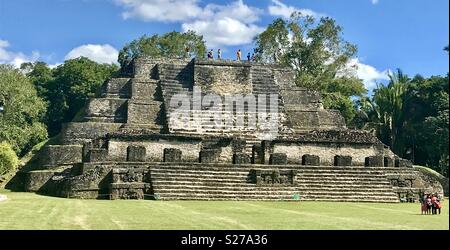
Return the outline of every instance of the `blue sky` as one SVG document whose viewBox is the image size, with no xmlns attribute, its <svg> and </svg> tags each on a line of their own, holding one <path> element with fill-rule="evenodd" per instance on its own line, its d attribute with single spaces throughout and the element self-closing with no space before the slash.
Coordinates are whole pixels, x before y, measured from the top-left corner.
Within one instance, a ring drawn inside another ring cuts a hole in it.
<svg viewBox="0 0 450 250">
<path fill-rule="evenodd" d="M 252 49 L 251 38 L 260 32 L 277 17 L 286 17 L 291 11 L 296 10 L 317 16 L 328 16 L 334 18 L 344 29 L 344 38 L 359 47 L 358 57 L 353 62 L 359 65 L 358 76 L 363 78 L 368 88 L 373 88 L 375 82 L 384 80 L 388 69 L 402 68 L 409 75 L 420 74 L 425 76 L 446 74 L 448 70 L 448 54 L 442 50 L 449 42 L 449 0 L 443 0 L 291 0 L 238 0 L 234 1 L 214 0 L 43 0 L 0 0 L 0 63 L 11 63 L 17 65 L 24 61 L 42 60 L 52 65 L 57 65 L 66 59 L 83 55 L 100 62 L 108 62 L 115 61 L 118 51 L 126 43 L 144 34 L 163 33 L 174 30 L 181 31 L 192 29 L 204 35 L 210 48 L 222 48 L 225 57 L 233 57 L 236 50 L 240 47 L 245 53 Z"/>
</svg>

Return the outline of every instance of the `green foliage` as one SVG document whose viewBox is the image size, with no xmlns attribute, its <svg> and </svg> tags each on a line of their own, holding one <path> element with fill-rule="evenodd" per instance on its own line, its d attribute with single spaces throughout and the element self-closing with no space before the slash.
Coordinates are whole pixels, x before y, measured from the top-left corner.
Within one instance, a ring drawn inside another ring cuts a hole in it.
<svg viewBox="0 0 450 250">
<path fill-rule="evenodd" d="M 277 19 L 263 32 L 255 38 L 257 58 L 263 61 L 276 63 L 293 68 L 296 73 L 296 82 L 298 86 L 305 87 L 319 91 L 324 95 L 324 103 L 326 108 L 333 108 L 337 109 L 341 112 L 348 123 L 352 120 L 356 113 L 355 105 L 350 97 L 361 96 L 367 92 L 361 80 L 356 77 L 356 68 L 349 66 L 352 58 L 357 54 L 357 47 L 342 39 L 342 28 L 332 19 L 327 17 L 316 20 L 310 16 L 304 16 L 299 13 L 294 13 L 288 21 L 281 19 Z"/>
<path fill-rule="evenodd" d="M 448 177 L 449 151 L 449 92 L 448 77 L 433 76 L 427 79 L 416 75 L 412 80 L 399 69 L 394 73 L 390 75 L 390 81 L 387 86 L 379 85 L 372 98 L 361 98 L 358 103 L 360 108 L 358 116 L 360 119 L 358 127 L 374 131 L 380 140 L 391 147 L 394 152 L 400 156 L 412 160 L 417 164 L 428 166 L 436 170 L 442 174 Z"/>
<path fill-rule="evenodd" d="M 255 38 L 256 46 L 255 50 L 258 61 L 275 62 L 282 56 L 282 49 L 289 48 L 289 32 L 287 28 L 287 24 L 285 20 L 278 18 L 271 24 L 267 28 L 267 29 Z"/>
<path fill-rule="evenodd" d="M 0 141 L 5 141 L 9 143 L 17 154 L 21 155 L 30 149 L 35 144 L 47 138 L 47 133 L 46 128 L 42 121 L 45 114 L 46 106 L 45 102 L 37 95 L 37 92 L 30 80 L 18 70 L 8 65 L 0 65 L 0 101 L 4 106 L 4 111 L 0 113 Z"/>
<path fill-rule="evenodd" d="M 11 171 L 17 167 L 19 161 L 17 156 L 16 154 L 10 145 L 6 142 L 2 142 L 1 144 L 0 142 L 0 176 Z"/>
<path fill-rule="evenodd" d="M 0 145 L 0 175 L 6 174 L 7 173 L 12 170 L 14 170 L 17 166 L 19 162 L 18 158 L 16 154 L 10 144 L 6 142 L 1 142 Z"/>
<path fill-rule="evenodd" d="M 45 62 L 41 62 L 37 61 L 38 62 L 31 62 L 23 63 L 20 68 L 30 79 L 36 88 L 38 95 L 39 96 L 44 98 L 47 94 L 48 88 L 48 84 L 53 80 L 53 76 L 52 71 Z"/>
<path fill-rule="evenodd" d="M 44 63 L 40 62 L 22 65 L 22 68 L 28 71 L 27 75 L 38 89 L 38 93 L 45 99 L 48 104 L 47 114 L 45 120 L 48 127 L 49 134 L 53 136 L 58 133 L 61 127 L 62 123 L 71 121 L 75 115 L 84 105 L 87 99 L 94 96 L 97 90 L 105 80 L 109 78 L 118 71 L 118 66 L 113 64 L 100 64 L 81 56 L 80 58 L 68 60 L 63 64 L 52 70 Z"/>
<path fill-rule="evenodd" d="M 165 34 L 161 36 L 157 35 L 149 36 L 144 35 L 138 39 L 134 40 L 130 43 L 125 45 L 119 53 L 119 57 L 118 60 L 121 65 L 124 66 L 131 62 L 132 59 L 140 56 L 163 57 L 181 58 L 186 56 L 186 48 L 188 48 L 191 54 L 195 56 L 203 57 L 206 51 L 205 41 L 203 40 L 203 36 L 198 35 L 193 31 L 182 33 L 174 31 Z"/>
</svg>

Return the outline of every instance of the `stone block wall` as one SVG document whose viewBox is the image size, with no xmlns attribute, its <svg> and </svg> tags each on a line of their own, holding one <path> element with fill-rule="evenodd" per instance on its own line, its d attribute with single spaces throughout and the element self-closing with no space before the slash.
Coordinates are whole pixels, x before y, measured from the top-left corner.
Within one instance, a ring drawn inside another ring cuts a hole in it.
<svg viewBox="0 0 450 250">
<path fill-rule="evenodd" d="M 81 144 L 92 141 L 94 139 L 98 138 L 103 137 L 107 134 L 118 130 L 122 124 L 118 123 L 111 123 L 89 122 L 73 122 L 64 124 L 62 130 L 60 134 L 60 144 Z"/>
<path fill-rule="evenodd" d="M 194 81 L 196 86 L 200 86 L 203 92 L 215 93 L 219 95 L 238 94 L 248 94 L 252 92 L 250 65 L 245 63 L 221 61 L 212 61 L 196 60 L 194 71 Z"/>
<path fill-rule="evenodd" d="M 133 99 L 129 99 L 128 103 L 127 124 L 146 124 L 150 125 L 155 126 L 161 125 L 158 119 L 162 108 L 162 102 L 156 101 L 145 101 Z"/>
<path fill-rule="evenodd" d="M 108 80 L 102 86 L 100 90 L 100 92 L 98 96 L 103 97 L 129 98 L 130 97 L 131 89 L 131 83 L 130 78 L 112 78 Z"/>
<path fill-rule="evenodd" d="M 62 165 L 69 165 L 83 162 L 83 145 L 45 145 L 41 150 L 37 156 L 33 159 L 31 164 L 35 165 L 34 169 L 51 169 L 56 168 Z"/>
<path fill-rule="evenodd" d="M 320 159 L 320 164 L 326 166 L 334 166 L 334 157 L 337 155 L 351 155 L 353 159 L 353 165 L 364 166 L 366 157 L 384 153 L 372 145 L 357 144 L 355 145 L 340 143 L 328 143 L 324 142 L 322 143 L 279 143 L 272 145 L 270 150 L 274 153 L 283 153 L 287 155 L 287 162 L 290 164 L 302 164 L 302 156 L 307 155 L 317 155 Z"/>
<path fill-rule="evenodd" d="M 172 148 L 181 150 L 182 154 L 182 162 L 198 162 L 199 153 L 201 149 L 201 143 L 194 141 L 190 142 L 186 141 L 185 142 L 164 140 L 148 141 L 121 141 L 111 140 L 108 145 L 108 156 L 111 160 L 116 161 L 126 161 L 127 157 L 127 147 L 130 145 L 139 145 L 145 147 L 146 151 L 146 156 L 145 161 L 154 162 L 164 162 L 164 150 L 167 148 Z"/>
<path fill-rule="evenodd" d="M 88 101 L 86 107 L 84 117 L 84 121 L 103 122 L 115 122 L 122 123 L 126 121 L 127 107 L 127 99 L 111 98 L 93 98 Z"/>
</svg>

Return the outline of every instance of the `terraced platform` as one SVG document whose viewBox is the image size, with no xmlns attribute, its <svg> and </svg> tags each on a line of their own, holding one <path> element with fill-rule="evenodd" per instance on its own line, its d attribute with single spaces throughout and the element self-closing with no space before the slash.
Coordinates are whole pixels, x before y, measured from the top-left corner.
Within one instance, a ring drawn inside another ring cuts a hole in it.
<svg viewBox="0 0 450 250">
<path fill-rule="evenodd" d="M 215 167 L 195 166 L 167 166 L 161 165 L 150 168 L 153 191 L 160 199 L 211 200 L 291 200 L 337 201 L 385 202 L 398 202 L 399 198 L 395 193 L 383 170 L 368 169 L 363 167 L 340 168 L 328 167 L 315 167 L 277 166 L 277 170 L 297 170 L 295 185 L 281 185 L 265 186 L 252 183 L 250 172 L 253 169 L 276 169 L 265 166 L 242 166 L 238 167 L 222 166 Z"/>
</svg>

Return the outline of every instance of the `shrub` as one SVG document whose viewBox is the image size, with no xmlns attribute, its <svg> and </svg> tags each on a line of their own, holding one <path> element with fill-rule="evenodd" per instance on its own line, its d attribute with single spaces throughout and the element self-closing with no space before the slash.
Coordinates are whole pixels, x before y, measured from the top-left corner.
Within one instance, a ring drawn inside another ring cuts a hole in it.
<svg viewBox="0 0 450 250">
<path fill-rule="evenodd" d="M 0 143 L 0 175 L 2 175 L 16 168 L 18 164 L 19 161 L 17 155 L 9 144 L 5 142 L 1 142 L 3 143 Z"/>
</svg>

